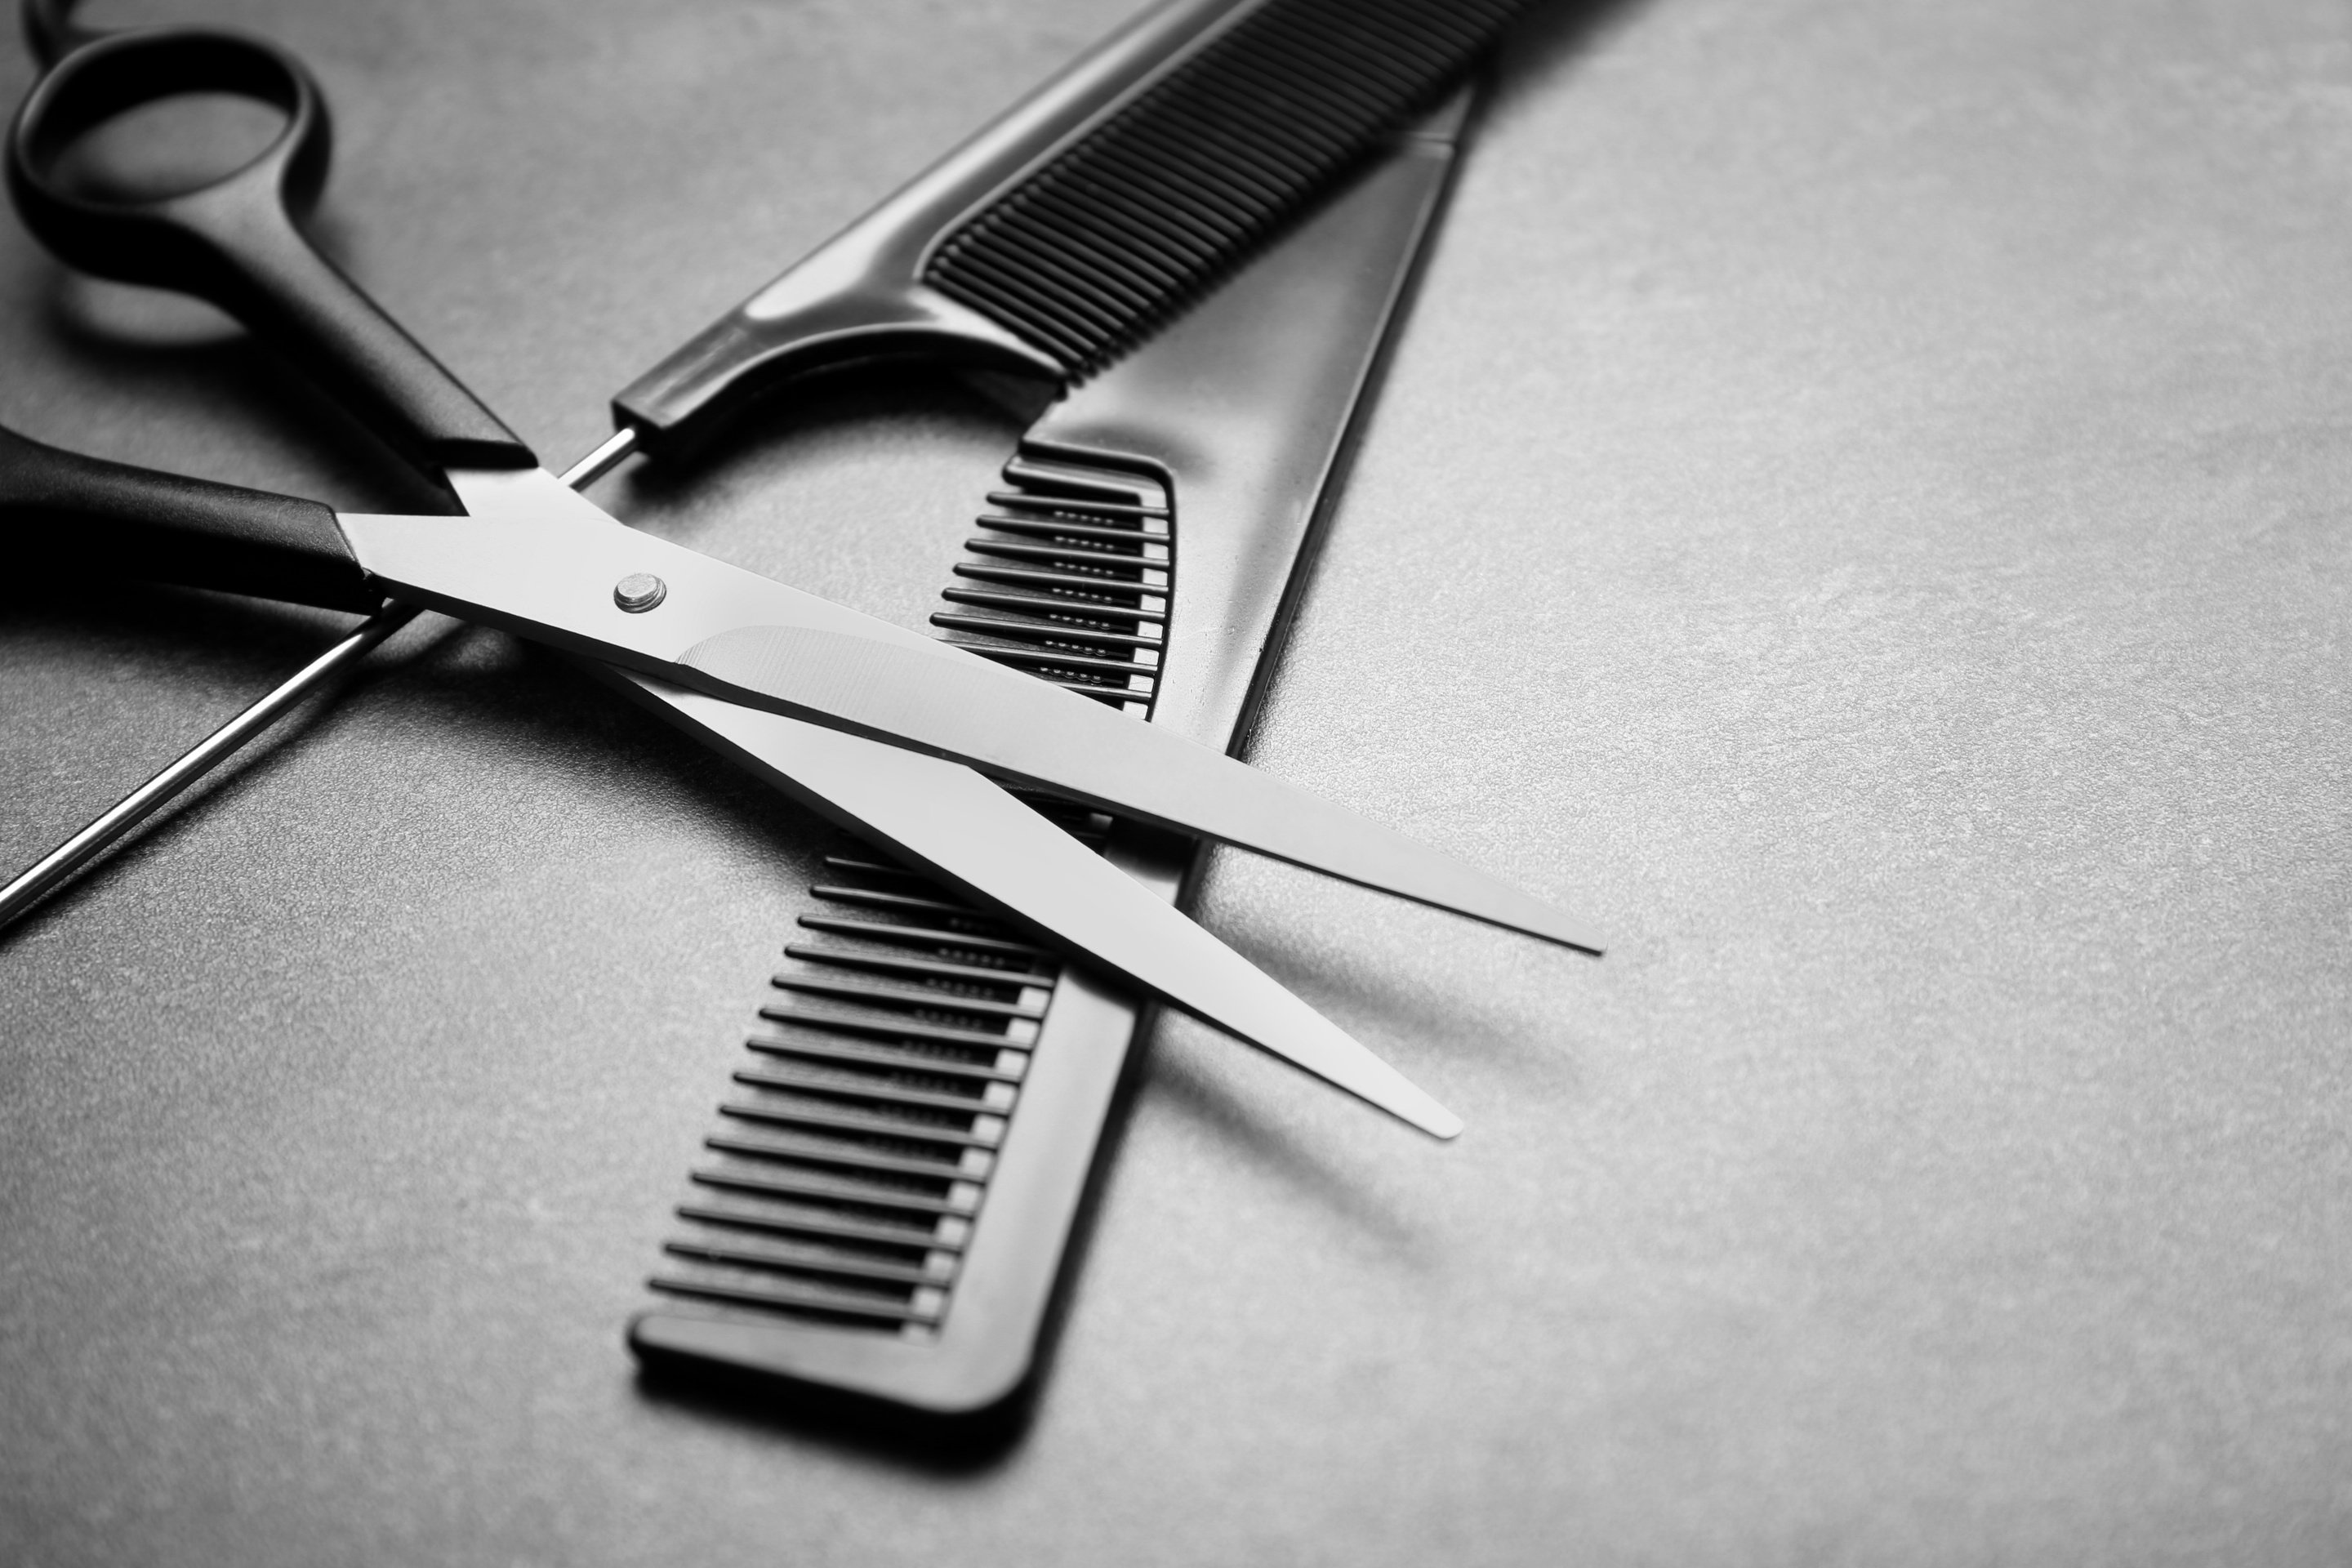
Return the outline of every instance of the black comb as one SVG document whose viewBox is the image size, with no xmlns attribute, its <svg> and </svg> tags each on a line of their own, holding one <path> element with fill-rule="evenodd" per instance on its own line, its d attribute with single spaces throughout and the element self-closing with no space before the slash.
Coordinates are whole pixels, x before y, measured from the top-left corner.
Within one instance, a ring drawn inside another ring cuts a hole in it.
<svg viewBox="0 0 2352 1568">
<path fill-rule="evenodd" d="M 909 357 L 1011 371 L 1066 383 L 1095 371 L 1203 291 L 1462 78 L 1480 50 L 1528 0 L 1171 0 L 1131 22 L 994 123 L 625 389 L 614 401 L 620 433 L 595 460 L 689 446 L 761 392 L 814 371 L 876 359 Z"/>
<path fill-rule="evenodd" d="M 787 1388 L 794 1409 L 846 1398 L 870 1410 L 962 1421 L 1011 1415 L 1036 1372 L 1049 1307 L 1148 1008 L 873 849 L 829 857 L 706 1143 L 629 1343 L 649 1367 L 707 1380 Z M 1385 139 L 1362 173 L 1192 310 L 1057 402 L 1029 428 L 982 514 L 932 623 L 960 646 L 1212 745 L 1234 747 L 1263 687 L 1385 341 L 1447 183 L 1465 103 Z M 1064 803 L 1030 803 L 1161 897 L 1180 898 L 1193 847 Z"/>
<path fill-rule="evenodd" d="M 1254 248 L 1284 217 L 1354 164 L 1367 148 L 1459 72 L 1525 0 L 1273 0 L 1241 16 L 1142 93 L 953 231 L 921 270 L 924 282 L 1002 323 L 1081 375 L 1129 343 Z"/>
</svg>

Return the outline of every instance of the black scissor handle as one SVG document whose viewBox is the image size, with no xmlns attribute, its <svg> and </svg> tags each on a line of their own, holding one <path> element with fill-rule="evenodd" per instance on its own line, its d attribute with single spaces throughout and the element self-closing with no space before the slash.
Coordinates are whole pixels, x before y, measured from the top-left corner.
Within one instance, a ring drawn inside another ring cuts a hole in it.
<svg viewBox="0 0 2352 1568">
<path fill-rule="evenodd" d="M 293 56 L 262 37 L 210 27 L 157 26 L 100 35 L 70 49 L 37 83 L 9 130 L 6 180 L 26 226 L 64 262 L 98 276 L 194 294 L 215 304 L 277 345 L 366 423 L 439 479 L 446 468 L 535 467 L 530 450 L 311 244 L 298 226 L 323 189 L 331 139 L 325 100 L 310 74 Z M 108 199 L 68 188 L 57 177 L 59 159 L 77 140 L 106 121 L 149 102 L 191 93 L 225 93 L 278 108 L 287 121 L 270 144 L 243 166 L 194 189 L 152 198 Z"/>
<path fill-rule="evenodd" d="M 77 0 L 24 0 L 19 17 L 26 44 L 35 59 L 45 70 L 66 54 L 104 35 L 106 31 L 73 22 L 71 16 Z"/>
<path fill-rule="evenodd" d="M 34 577 L 51 567 L 65 578 L 102 581 L 123 578 L 173 583 L 340 609 L 372 611 L 382 599 L 351 550 L 331 510 L 317 502 L 132 467 L 52 447 L 0 426 L 0 548 Z"/>
</svg>

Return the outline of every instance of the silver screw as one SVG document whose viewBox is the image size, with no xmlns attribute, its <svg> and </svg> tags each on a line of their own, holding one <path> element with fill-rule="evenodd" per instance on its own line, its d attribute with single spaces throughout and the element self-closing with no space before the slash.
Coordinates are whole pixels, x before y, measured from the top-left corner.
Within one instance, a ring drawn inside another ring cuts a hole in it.
<svg viewBox="0 0 2352 1568">
<path fill-rule="evenodd" d="M 635 573 L 624 577 L 615 586 L 613 595 L 616 605 L 626 613 L 643 613 L 655 608 L 667 597 L 667 585 L 659 576 L 646 573 Z"/>
</svg>

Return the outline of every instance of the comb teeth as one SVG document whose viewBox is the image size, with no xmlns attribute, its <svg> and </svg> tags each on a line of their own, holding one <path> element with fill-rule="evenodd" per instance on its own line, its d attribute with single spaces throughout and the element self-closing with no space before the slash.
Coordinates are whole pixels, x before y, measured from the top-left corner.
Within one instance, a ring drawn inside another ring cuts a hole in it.
<svg viewBox="0 0 2352 1568">
<path fill-rule="evenodd" d="M 956 608 L 929 616 L 960 647 L 1148 718 L 1160 674 L 1173 566 L 1172 521 L 1165 489 L 1150 479 L 1017 458 L 1004 468 L 1009 487 L 988 496 L 992 510 L 976 521 L 992 534 L 967 541 L 967 559 L 953 569 L 961 582 L 941 594 Z"/>
<path fill-rule="evenodd" d="M 742 1068 L 705 1145 L 712 1158 L 692 1173 L 698 1195 L 681 1206 L 654 1289 L 734 1311 L 928 1337 L 944 1315 L 1056 973 L 1050 959 L 917 876 L 863 856 L 828 857 L 831 881 L 810 891 L 840 915 L 803 915 L 802 924 L 824 941 L 792 943 Z"/>
<path fill-rule="evenodd" d="M 807 889 L 815 907 L 798 921 L 812 939 L 790 943 L 716 1127 L 649 1287 L 705 1314 L 936 1342 L 944 1328 L 1017 1110 L 1060 973 L 1057 961 L 950 891 L 864 848 L 826 858 L 827 879 Z M 958 575 L 989 587 L 947 589 L 948 599 L 991 612 L 934 616 L 955 643 L 1147 717 L 1159 671 L 1155 649 L 1168 613 L 1173 520 L 1166 489 L 1148 479 L 1019 456 L 979 522 L 998 537 L 976 540 Z M 1100 848 L 1110 821 L 1065 800 L 1014 791 L 1081 842 Z M 1027 1122 L 1031 1141 L 1078 1133 L 1041 1109 Z M 985 571 L 1031 573 L 1001 595 Z"/>
<path fill-rule="evenodd" d="M 1459 72 L 1526 0 L 1267 0 L 1120 111 L 948 237 L 922 272 L 930 286 L 992 318 L 1080 374 L 1097 368 L 1246 255 L 1292 207 L 1334 180 Z"/>
</svg>

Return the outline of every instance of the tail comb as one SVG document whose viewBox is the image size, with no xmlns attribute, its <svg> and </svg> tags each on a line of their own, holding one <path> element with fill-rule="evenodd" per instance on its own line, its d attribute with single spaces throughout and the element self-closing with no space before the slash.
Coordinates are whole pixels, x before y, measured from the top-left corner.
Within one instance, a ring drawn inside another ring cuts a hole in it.
<svg viewBox="0 0 2352 1568">
<path fill-rule="evenodd" d="M 922 270 L 924 282 L 998 321 L 1079 375 L 1097 366 L 1209 285 L 1459 72 L 1524 0 L 1275 0 L 1242 16 L 1168 74 L 952 232 Z"/>
<path fill-rule="evenodd" d="M 637 447 L 656 453 L 689 445 L 760 394 L 812 371 L 875 359 L 911 357 L 1022 373 L 1066 384 L 1099 368 L 1213 285 L 1450 87 L 1528 0 L 1173 0 L 1141 16 L 908 185 L 693 339 L 614 399 L 616 421 Z"/>
</svg>

